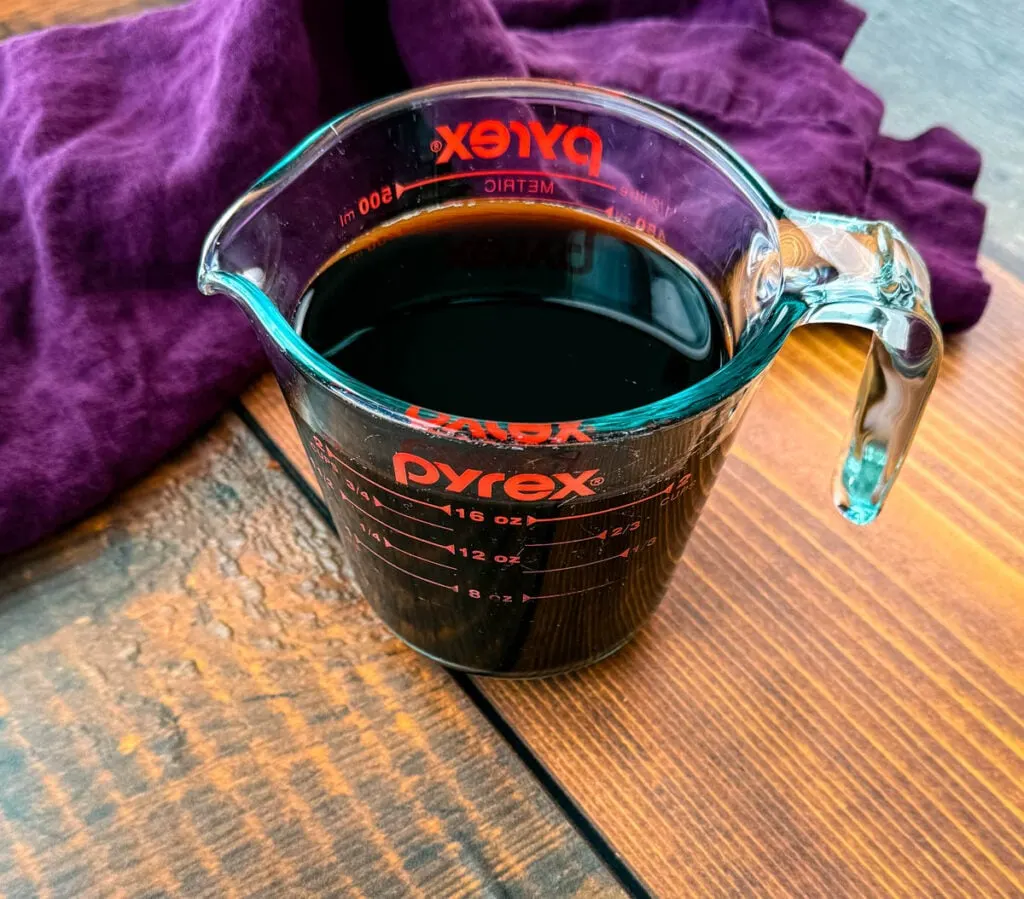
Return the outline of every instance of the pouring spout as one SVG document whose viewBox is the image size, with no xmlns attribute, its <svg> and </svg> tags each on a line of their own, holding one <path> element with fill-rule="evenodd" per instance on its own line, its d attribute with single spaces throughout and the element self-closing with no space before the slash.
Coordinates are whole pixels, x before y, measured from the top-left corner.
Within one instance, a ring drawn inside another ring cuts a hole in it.
<svg viewBox="0 0 1024 899">
<path fill-rule="evenodd" d="M 253 291 L 259 292 L 266 301 L 271 300 L 262 292 L 266 278 L 265 273 L 261 268 L 253 266 L 241 271 L 225 268 L 219 264 L 215 253 L 208 256 L 204 253 L 197 275 L 197 285 L 200 292 L 207 296 L 222 294 L 228 295 L 245 307 L 250 306 L 253 298 Z"/>
<path fill-rule="evenodd" d="M 287 289 L 287 279 L 282 279 L 275 268 L 279 255 L 279 230 L 270 223 L 252 214 L 251 198 L 247 197 L 226 212 L 210 231 L 204 243 L 197 274 L 197 288 L 205 296 L 226 295 L 236 302 L 254 327 L 266 348 L 281 347 L 296 339 L 289 320 L 290 307 L 296 299 Z"/>
<path fill-rule="evenodd" d="M 225 287 L 221 283 L 220 276 L 222 272 L 217 266 L 209 264 L 205 252 L 197 274 L 197 286 L 200 292 L 207 296 L 212 296 L 225 291 Z"/>
<path fill-rule="evenodd" d="M 221 216 L 206 236 L 201 254 L 197 277 L 197 286 L 202 294 L 209 296 L 224 292 L 245 306 L 248 302 L 248 291 L 238 292 L 237 276 L 243 278 L 262 291 L 265 280 L 265 270 L 255 263 L 255 258 L 265 252 L 239 219 L 241 208 L 248 203 L 248 198 L 242 198 Z"/>
<path fill-rule="evenodd" d="M 206 297 L 222 293 L 235 301 L 251 322 L 276 371 L 300 370 L 323 381 L 330 381 L 321 374 L 325 361 L 303 341 L 293 326 L 293 314 L 310 269 L 319 261 L 315 256 L 305 258 L 298 252 L 281 252 L 286 246 L 287 219 L 273 207 L 273 196 L 256 191 L 241 200 L 218 221 L 205 241 L 197 273 L 197 287 Z M 298 235 L 293 245 L 301 249 L 309 245 Z"/>
<path fill-rule="evenodd" d="M 280 214 L 273 207 L 274 196 L 265 191 L 254 190 L 242 198 L 223 214 L 210 231 L 204 241 L 197 274 L 197 288 L 205 295 L 225 294 L 237 302 L 258 329 L 266 323 L 268 316 L 275 314 L 288 318 L 291 306 L 297 299 L 289 272 L 282 270 Z"/>
<path fill-rule="evenodd" d="M 236 302 L 262 337 L 268 336 L 270 320 L 276 320 L 277 325 L 288 325 L 277 305 L 263 290 L 265 274 L 261 268 L 253 267 L 240 271 L 228 269 L 218 264 L 217 255 L 215 251 L 209 254 L 204 252 L 197 275 L 197 285 L 200 292 L 206 296 L 225 295 Z"/>
</svg>

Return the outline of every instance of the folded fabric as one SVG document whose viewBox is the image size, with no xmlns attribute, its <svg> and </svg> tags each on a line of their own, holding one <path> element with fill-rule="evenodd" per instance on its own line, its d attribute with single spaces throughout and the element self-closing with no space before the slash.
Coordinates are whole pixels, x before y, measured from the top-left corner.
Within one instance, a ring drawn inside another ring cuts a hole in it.
<svg viewBox="0 0 1024 899">
<path fill-rule="evenodd" d="M 648 95 L 694 116 L 733 144 L 789 202 L 803 207 L 887 219 L 905 228 L 932 269 L 935 311 L 948 328 L 965 328 L 979 319 L 989 291 L 975 264 L 984 210 L 970 195 L 980 165 L 976 151 L 941 128 L 905 143 L 878 136 L 883 104 L 838 64 L 863 15 L 842 0 L 396 0 L 389 5 L 317 0 L 196 0 L 181 6 L 99 26 L 64 28 L 8 40 L 0 51 L 0 553 L 19 549 L 84 513 L 146 471 L 224 407 L 264 365 L 252 330 L 229 299 L 200 297 L 193 284 L 202 238 L 222 210 L 255 178 L 317 124 L 356 103 L 416 84 L 477 75 L 535 75 L 601 84 Z"/>
</svg>

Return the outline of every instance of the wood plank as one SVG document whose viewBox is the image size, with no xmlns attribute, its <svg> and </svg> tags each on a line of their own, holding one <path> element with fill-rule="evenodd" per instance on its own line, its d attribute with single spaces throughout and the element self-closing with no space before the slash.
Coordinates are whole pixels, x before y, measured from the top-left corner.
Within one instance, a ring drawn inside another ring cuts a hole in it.
<svg viewBox="0 0 1024 899">
<path fill-rule="evenodd" d="M 99 21 L 113 17 L 135 14 L 148 9 L 174 5 L 179 0 L 49 0 L 44 4 L 36 0 L 0 0 L 0 39 L 37 30 L 54 25 L 73 24 Z"/>
<path fill-rule="evenodd" d="M 879 522 L 864 530 L 845 523 L 827 500 L 832 465 L 843 441 L 866 345 L 858 332 L 807 328 L 791 338 L 757 398 L 687 551 L 670 594 L 640 639 L 614 658 L 578 674 L 534 682 L 479 681 L 479 685 L 622 856 L 655 891 L 667 895 L 1014 896 L 1024 891 L 1024 524 L 1024 381 L 1018 364 L 1024 350 L 1024 285 L 994 265 L 985 265 L 996 291 L 988 314 L 977 329 L 949 340 L 947 361 L 909 462 Z M 243 399 L 247 408 L 307 478 L 311 473 L 277 386 L 267 379 Z"/>
<path fill-rule="evenodd" d="M 405 649 L 375 618 L 350 582 L 332 532 L 237 418 L 230 416 L 211 433 L 96 517 L 60 538 L 4 563 L 0 575 L 0 894 L 7 897 L 214 896 L 317 896 L 622 895 L 609 873 L 449 675 Z"/>
</svg>

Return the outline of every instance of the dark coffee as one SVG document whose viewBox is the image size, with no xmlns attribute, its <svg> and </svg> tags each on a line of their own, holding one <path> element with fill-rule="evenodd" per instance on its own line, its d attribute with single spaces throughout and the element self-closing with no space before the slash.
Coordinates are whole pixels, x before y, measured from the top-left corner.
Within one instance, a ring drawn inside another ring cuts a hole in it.
<svg viewBox="0 0 1024 899">
<path fill-rule="evenodd" d="M 430 409 L 493 420 L 540 422 L 588 418 L 632 409 L 680 391 L 713 373 L 728 357 L 721 324 L 708 291 L 695 274 L 634 231 L 595 216 L 545 204 L 501 203 L 441 209 L 377 231 L 372 249 L 363 240 L 329 264 L 311 284 L 299 314 L 301 335 L 311 346 L 353 377 L 395 398 Z"/>
<path fill-rule="evenodd" d="M 724 455 L 737 397 L 704 416 L 654 430 L 629 424 L 630 437 L 608 439 L 586 419 L 629 410 L 663 398 L 706 378 L 729 359 L 729 343 L 710 291 L 697 273 L 645 235 L 592 214 L 542 204 L 494 202 L 429 210 L 372 232 L 349 245 L 310 283 L 295 319 L 303 338 L 348 374 L 408 405 L 414 426 L 358 415 L 332 400 L 313 413 L 314 427 L 298 415 L 300 430 L 359 581 L 378 614 L 397 634 L 424 653 L 468 670 L 512 674 L 548 673 L 585 664 L 622 646 L 659 603 Z"/>
</svg>

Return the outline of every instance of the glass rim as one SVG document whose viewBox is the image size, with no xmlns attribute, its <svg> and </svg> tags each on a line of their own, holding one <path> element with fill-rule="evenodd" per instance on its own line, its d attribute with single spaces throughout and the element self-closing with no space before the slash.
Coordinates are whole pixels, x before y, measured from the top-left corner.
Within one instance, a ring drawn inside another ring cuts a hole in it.
<svg viewBox="0 0 1024 899">
<path fill-rule="evenodd" d="M 584 102 L 624 116 L 688 144 L 721 170 L 771 225 L 778 243 L 778 220 L 786 215 L 786 208 L 757 172 L 729 146 L 695 121 L 672 108 L 627 92 L 551 79 L 509 78 L 480 78 L 441 83 L 388 96 L 348 110 L 313 131 L 268 170 L 220 216 L 204 242 L 198 276 L 199 289 L 205 294 L 225 292 L 241 301 L 275 347 L 295 368 L 339 397 L 371 412 L 419 429 L 427 423 L 408 414 L 411 403 L 386 394 L 353 377 L 318 353 L 301 337 L 270 297 L 246 277 L 219 268 L 216 263 L 218 248 L 230 240 L 272 196 L 277 195 L 348 133 L 394 112 L 408 111 L 442 98 L 502 97 L 511 99 Z M 676 393 L 639 407 L 582 420 L 588 436 L 605 440 L 680 422 L 707 411 L 742 389 L 768 366 L 805 309 L 798 299 L 787 303 L 780 285 L 769 315 L 757 332 L 741 345 L 727 362 L 710 375 Z M 430 429 L 435 435 L 487 443 L 492 441 L 442 429 Z M 456 418 L 452 410 L 431 410 Z M 530 422 L 522 424 L 548 425 L 552 422 Z"/>
</svg>

